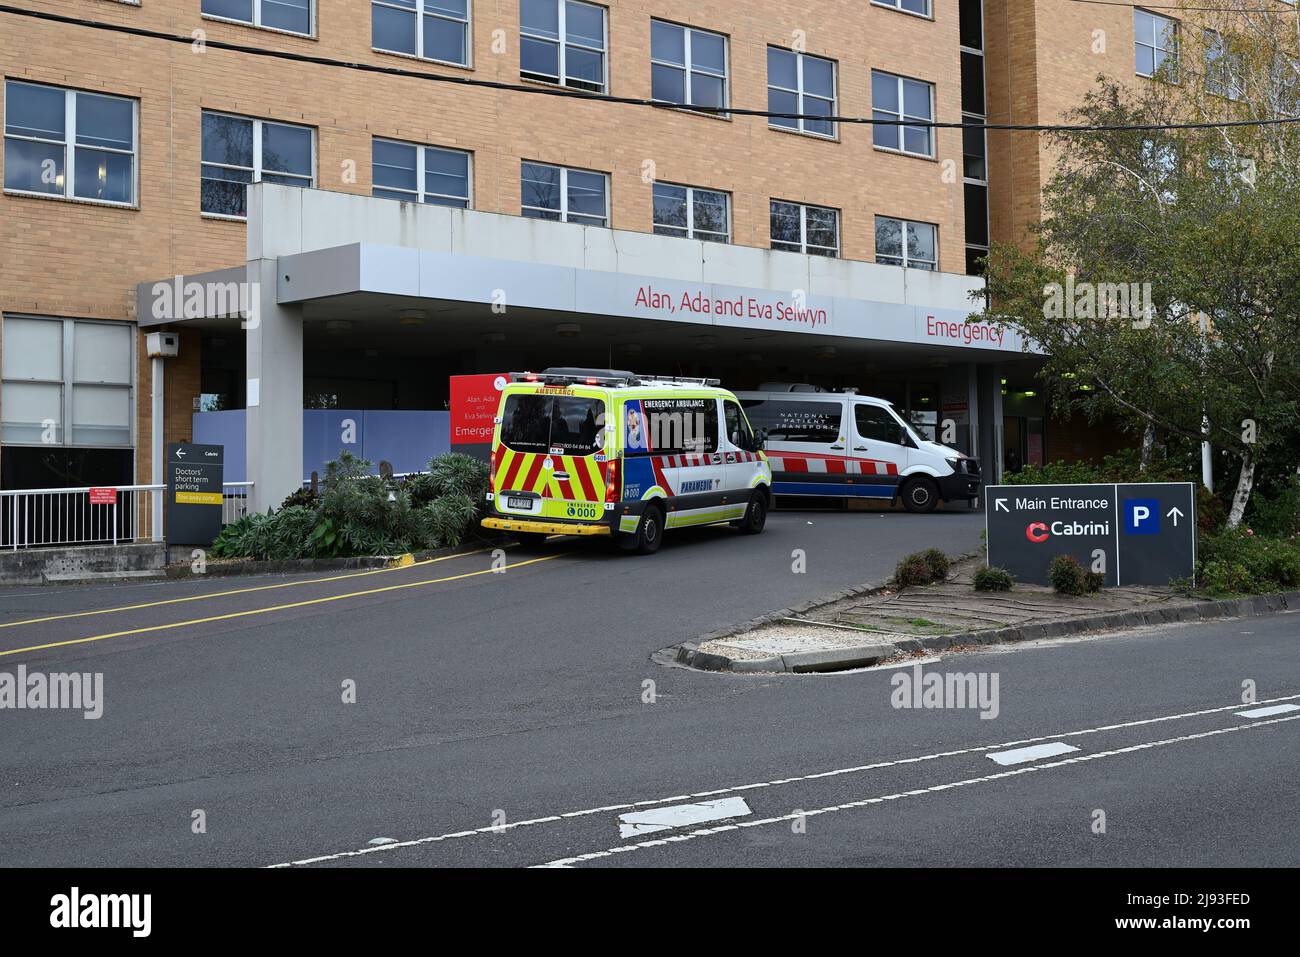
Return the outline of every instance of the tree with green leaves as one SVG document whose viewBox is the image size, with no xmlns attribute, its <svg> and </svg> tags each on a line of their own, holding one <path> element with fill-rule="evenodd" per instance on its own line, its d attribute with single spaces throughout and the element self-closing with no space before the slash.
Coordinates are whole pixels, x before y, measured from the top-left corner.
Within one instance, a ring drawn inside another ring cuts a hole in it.
<svg viewBox="0 0 1300 957">
<path fill-rule="evenodd" d="M 1043 219 L 1024 245 L 997 245 L 989 252 L 988 305 L 976 318 L 1012 327 L 1047 355 L 1041 374 L 1058 402 L 1091 417 L 1118 421 L 1143 439 L 1144 463 L 1158 438 L 1188 446 L 1207 440 L 1235 463 L 1235 488 L 1228 516 L 1229 526 L 1240 525 L 1262 468 L 1295 471 L 1300 372 L 1300 122 L 1300 56 L 1295 13 L 1262 6 L 1258 12 L 1187 11 L 1178 57 L 1171 57 L 1153 80 L 1122 83 L 1104 76 L 1067 120 L 1074 129 L 1049 134 L 1056 167 L 1043 192 Z"/>
</svg>

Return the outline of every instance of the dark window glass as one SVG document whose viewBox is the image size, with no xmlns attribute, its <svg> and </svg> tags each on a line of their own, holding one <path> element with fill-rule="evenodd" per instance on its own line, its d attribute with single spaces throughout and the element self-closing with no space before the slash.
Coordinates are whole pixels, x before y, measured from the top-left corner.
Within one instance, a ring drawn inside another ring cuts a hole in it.
<svg viewBox="0 0 1300 957">
<path fill-rule="evenodd" d="M 717 451 L 719 434 L 717 400 L 701 398 L 635 399 L 625 405 L 625 455 L 646 454 L 661 455 Z"/>
<path fill-rule="evenodd" d="M 989 242 L 987 194 L 987 186 L 964 184 L 966 243 L 987 246 Z"/>
<path fill-rule="evenodd" d="M 973 49 L 983 49 L 982 0 L 959 0 L 959 33 L 961 45 Z"/>
<path fill-rule="evenodd" d="M 748 423 L 738 404 L 727 400 L 724 404 L 724 410 L 727 436 L 732 445 L 742 450 L 754 452 L 756 444 Z"/>
<path fill-rule="evenodd" d="M 753 427 L 768 430 L 768 439 L 776 441 L 791 441 L 833 444 L 839 440 L 842 417 L 841 403 L 837 402 L 827 402 L 784 400 L 743 400 L 743 406 Z"/>
<path fill-rule="evenodd" d="M 550 395 L 518 394 L 507 397 L 501 430 L 501 443 L 514 451 L 530 453 L 548 452 L 552 409 Z"/>
<path fill-rule="evenodd" d="M 961 95 L 963 112 L 981 115 L 985 114 L 984 63 L 984 56 L 966 52 L 961 52 Z"/>
<path fill-rule="evenodd" d="M 604 404 L 600 399 L 566 395 L 516 394 L 507 398 L 502 420 L 501 442 L 516 452 L 546 453 L 554 449 L 563 450 L 556 454 L 587 455 L 598 451 L 597 438 L 599 434 L 603 448 Z"/>
<path fill-rule="evenodd" d="M 858 404 L 853 408 L 858 435 L 865 440 L 899 444 L 901 426 L 885 408 L 867 404 Z"/>
</svg>

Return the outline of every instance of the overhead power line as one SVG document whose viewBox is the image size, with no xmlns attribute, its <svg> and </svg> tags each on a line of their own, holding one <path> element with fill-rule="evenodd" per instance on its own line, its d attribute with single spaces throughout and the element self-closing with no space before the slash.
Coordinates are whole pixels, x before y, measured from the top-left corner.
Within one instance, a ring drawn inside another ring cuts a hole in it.
<svg viewBox="0 0 1300 957">
<path fill-rule="evenodd" d="M 935 121 L 782 112 L 734 107 L 707 107 L 693 104 L 586 92 L 568 88 L 516 83 L 461 76 L 426 73 L 399 67 L 379 65 L 262 48 L 206 38 L 201 41 L 204 48 L 286 61 L 445 84 L 598 103 L 611 103 L 665 110 L 683 110 L 730 116 L 734 115 L 776 119 L 804 120 L 827 123 L 918 128 L 1034 132 L 1102 132 L 1187 130 L 1290 125 L 1300 123 L 1300 116 L 1257 119 L 1172 123 L 1132 124 L 1012 124 Z M 200 42 L 195 37 L 97 21 L 0 4 L 0 13 L 37 20 L 191 46 Z"/>
<path fill-rule="evenodd" d="M 1069 0 L 1072 2 L 1084 4 L 1138 8 L 1145 10 L 1160 10 L 1176 12 L 1208 12 L 1248 14 L 1283 13 L 1288 11 L 1280 9 L 1267 9 L 1256 7 L 1223 7 L 1141 3 L 1128 0 Z M 1293 10 L 1297 10 L 1297 5 L 1289 0 L 1274 0 Z"/>
</svg>

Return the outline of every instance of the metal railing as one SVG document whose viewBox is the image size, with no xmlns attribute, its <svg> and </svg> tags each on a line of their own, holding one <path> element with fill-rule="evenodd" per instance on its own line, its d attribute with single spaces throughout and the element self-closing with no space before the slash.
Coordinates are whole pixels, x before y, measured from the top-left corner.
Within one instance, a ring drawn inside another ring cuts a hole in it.
<svg viewBox="0 0 1300 957">
<path fill-rule="evenodd" d="M 163 509 L 166 487 L 161 485 L 116 486 L 10 490 L 0 490 L 0 549 L 127 544 L 163 541 Z M 223 485 L 222 523 L 229 524 L 247 513 L 251 482 L 231 482 Z"/>
</svg>

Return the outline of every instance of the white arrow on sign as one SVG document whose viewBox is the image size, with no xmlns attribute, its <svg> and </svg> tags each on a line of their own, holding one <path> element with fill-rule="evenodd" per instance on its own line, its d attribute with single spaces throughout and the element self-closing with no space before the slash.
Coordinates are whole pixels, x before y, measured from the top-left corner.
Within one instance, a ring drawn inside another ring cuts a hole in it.
<svg viewBox="0 0 1300 957">
<path fill-rule="evenodd" d="M 1010 512 L 1010 509 L 1007 507 L 1005 498 L 997 498 L 995 501 L 995 510 L 999 509 L 1005 512 Z"/>
<path fill-rule="evenodd" d="M 183 458 L 185 454 L 184 450 L 178 448 L 176 451 L 177 458 Z"/>
<path fill-rule="evenodd" d="M 1174 505 L 1166 515 L 1166 517 L 1171 517 L 1174 526 L 1177 527 L 1178 523 L 1178 519 L 1185 514 Z"/>
</svg>

